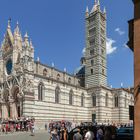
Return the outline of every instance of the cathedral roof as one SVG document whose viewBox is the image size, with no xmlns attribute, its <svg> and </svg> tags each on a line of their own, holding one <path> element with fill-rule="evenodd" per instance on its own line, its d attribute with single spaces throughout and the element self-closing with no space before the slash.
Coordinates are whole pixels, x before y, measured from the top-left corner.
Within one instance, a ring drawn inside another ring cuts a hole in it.
<svg viewBox="0 0 140 140">
<path fill-rule="evenodd" d="M 78 75 L 76 76 L 81 75 L 85 75 L 85 66 L 83 65 L 79 67 L 75 70 L 74 75 Z"/>
</svg>

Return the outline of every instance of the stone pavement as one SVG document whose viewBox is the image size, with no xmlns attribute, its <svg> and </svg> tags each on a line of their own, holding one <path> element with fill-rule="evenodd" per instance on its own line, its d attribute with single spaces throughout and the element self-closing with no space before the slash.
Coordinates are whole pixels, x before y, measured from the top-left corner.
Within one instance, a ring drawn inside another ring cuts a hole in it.
<svg viewBox="0 0 140 140">
<path fill-rule="evenodd" d="M 29 132 L 15 132 L 11 134 L 11 133 L 8 134 L 4 134 L 0 135 L 0 140 L 49 140 L 49 134 L 45 131 L 37 131 L 36 133 L 35 131 L 35 136 L 31 136 L 31 133 Z"/>
</svg>

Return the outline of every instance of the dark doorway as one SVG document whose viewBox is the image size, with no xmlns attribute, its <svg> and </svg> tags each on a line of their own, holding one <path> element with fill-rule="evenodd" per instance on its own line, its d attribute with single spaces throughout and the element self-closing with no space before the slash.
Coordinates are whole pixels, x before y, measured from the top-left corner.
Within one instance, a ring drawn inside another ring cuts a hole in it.
<svg viewBox="0 0 140 140">
<path fill-rule="evenodd" d="M 129 106 L 129 119 L 134 121 L 134 106 Z"/>
<path fill-rule="evenodd" d="M 92 122 L 95 123 L 96 121 L 96 114 L 92 114 Z"/>
<path fill-rule="evenodd" d="M 18 117 L 22 116 L 20 114 L 20 106 L 18 104 L 17 109 Z"/>
<path fill-rule="evenodd" d="M 8 115 L 9 119 L 11 114 L 10 113 L 10 105 L 8 104 L 7 107 Z"/>
</svg>

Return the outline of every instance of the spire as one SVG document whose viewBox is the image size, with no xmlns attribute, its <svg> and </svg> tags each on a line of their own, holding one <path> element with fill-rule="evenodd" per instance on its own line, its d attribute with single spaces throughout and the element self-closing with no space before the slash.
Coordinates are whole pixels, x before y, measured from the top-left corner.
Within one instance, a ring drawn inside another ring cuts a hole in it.
<svg viewBox="0 0 140 140">
<path fill-rule="evenodd" d="M 29 38 L 27 31 L 24 36 L 24 44 L 27 48 L 29 46 L 29 42 L 28 38 Z"/>
<path fill-rule="evenodd" d="M 30 38 L 30 47 L 33 48 L 32 40 Z"/>
<path fill-rule="evenodd" d="M 94 3 L 93 7 L 90 13 L 92 13 L 97 10 L 97 0 L 95 0 Z"/>
<path fill-rule="evenodd" d="M 97 0 L 95 0 L 94 3 L 94 5 L 97 5 Z"/>
<path fill-rule="evenodd" d="M 97 5 L 100 5 L 100 0 L 98 0 L 97 3 Z"/>
<path fill-rule="evenodd" d="M 106 8 L 104 7 L 103 13 L 105 14 L 106 12 Z"/>
<path fill-rule="evenodd" d="M 90 16 L 89 15 L 89 10 L 87 5 L 86 10 L 86 17 Z"/>
<path fill-rule="evenodd" d="M 10 40 L 11 42 L 12 45 L 14 41 L 13 35 L 11 29 L 11 24 L 10 26 L 11 22 L 11 18 L 9 18 L 8 23 L 7 30 L 5 36 L 5 41 L 6 39 L 6 38 Z"/>
<path fill-rule="evenodd" d="M 24 36 L 24 39 L 28 39 L 29 37 L 27 31 Z"/>
<path fill-rule="evenodd" d="M 16 26 L 16 27 L 14 31 L 14 34 L 19 34 L 20 35 L 19 25 L 18 20 Z"/>
<path fill-rule="evenodd" d="M 11 29 L 11 24 L 10 26 L 11 22 L 11 18 L 9 18 L 8 21 L 8 25 L 7 29 Z"/>
<path fill-rule="evenodd" d="M 86 13 L 89 13 L 89 10 L 87 5 L 86 9 Z"/>
</svg>

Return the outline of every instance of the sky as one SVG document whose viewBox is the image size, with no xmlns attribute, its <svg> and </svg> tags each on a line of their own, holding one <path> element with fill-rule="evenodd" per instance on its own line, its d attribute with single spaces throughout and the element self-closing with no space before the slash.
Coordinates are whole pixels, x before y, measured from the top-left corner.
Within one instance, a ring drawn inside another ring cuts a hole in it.
<svg viewBox="0 0 140 140">
<path fill-rule="evenodd" d="M 16 22 L 18 21 L 22 35 L 23 37 L 26 31 L 33 43 L 35 51 L 35 60 L 38 56 L 41 62 L 51 66 L 54 62 L 55 67 L 63 71 L 65 67 L 68 73 L 73 73 L 76 68 L 80 66 L 80 59 L 82 56 L 82 52 L 85 45 L 85 12 L 87 5 L 91 11 L 95 0 L 0 0 L 0 41 L 2 42 L 4 35 L 6 31 L 8 19 L 11 18 L 11 27 L 13 31 L 16 26 Z M 133 74 L 134 76 L 133 67 L 133 52 L 127 47 L 126 43 L 128 40 L 128 25 L 127 21 L 133 18 L 133 7 L 132 0 L 100 0 L 101 10 L 106 6 L 107 16 L 107 59 L 108 85 L 118 89 L 123 82 L 123 87 L 128 87 L 133 86 Z"/>
</svg>

